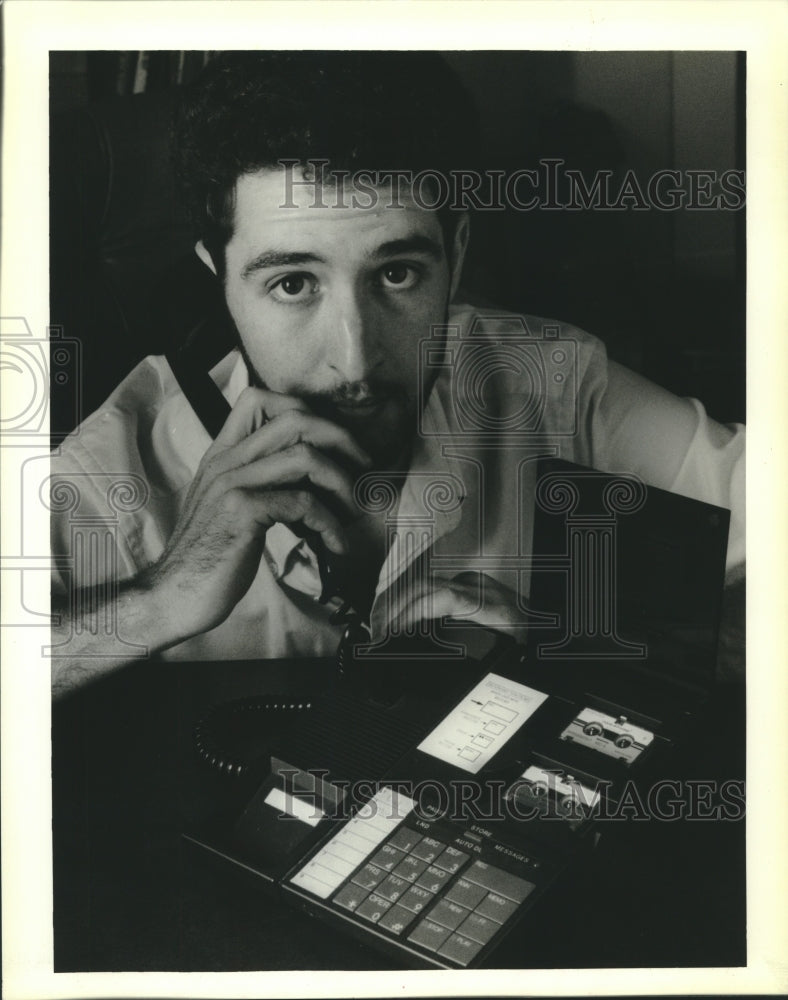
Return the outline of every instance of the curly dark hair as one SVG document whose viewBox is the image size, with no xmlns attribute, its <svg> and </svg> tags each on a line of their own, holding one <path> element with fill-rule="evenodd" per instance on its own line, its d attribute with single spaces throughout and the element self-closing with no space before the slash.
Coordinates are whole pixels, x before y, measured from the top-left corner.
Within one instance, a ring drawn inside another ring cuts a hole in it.
<svg viewBox="0 0 788 1000">
<path fill-rule="evenodd" d="M 331 171 L 428 170 L 442 172 L 472 168 L 476 161 L 478 122 L 476 109 L 460 81 L 439 53 L 423 52 L 361 51 L 257 51 L 218 53 L 187 93 L 175 121 L 174 140 L 177 173 L 196 229 L 219 268 L 223 268 L 224 247 L 232 234 L 235 184 L 239 176 L 287 160 L 329 160 Z M 455 221 L 449 209 L 438 209 L 445 240 Z"/>
</svg>

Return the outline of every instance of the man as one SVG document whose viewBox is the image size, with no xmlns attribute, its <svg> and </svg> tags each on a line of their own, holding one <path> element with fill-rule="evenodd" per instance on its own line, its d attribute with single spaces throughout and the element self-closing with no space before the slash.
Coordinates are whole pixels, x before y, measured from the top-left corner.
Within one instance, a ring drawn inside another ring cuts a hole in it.
<svg viewBox="0 0 788 1000">
<path fill-rule="evenodd" d="M 633 472 L 648 483 L 733 509 L 729 568 L 743 564 L 743 431 L 714 425 L 697 402 L 679 400 L 607 360 L 602 344 L 578 330 L 533 318 L 482 315 L 457 301 L 470 227 L 466 211 L 439 201 L 439 181 L 471 155 L 474 115 L 455 80 L 437 57 L 405 53 L 254 53 L 219 56 L 209 67 L 182 115 L 177 140 L 181 171 L 200 226 L 196 253 L 221 284 L 239 345 L 211 374 L 232 410 L 213 442 L 163 357 L 146 359 L 64 446 L 53 467 L 61 482 L 79 475 L 81 512 L 102 509 L 101 474 L 132 474 L 145 502 L 121 515 L 111 554 L 99 565 L 86 560 L 55 579 L 59 637 L 69 655 L 53 659 L 55 691 L 64 691 L 126 660 L 95 622 L 111 620 L 125 644 L 184 659 L 327 655 L 337 648 L 343 603 L 369 622 L 372 639 L 448 615 L 521 633 L 528 621 L 520 570 L 507 568 L 504 556 L 530 553 L 536 455 L 553 454 L 603 470 Z M 53 518 L 55 554 L 73 555 L 67 516 Z M 325 564 L 332 566 L 342 593 L 324 601 Z M 472 567 L 477 553 L 486 555 L 483 576 Z"/>
</svg>

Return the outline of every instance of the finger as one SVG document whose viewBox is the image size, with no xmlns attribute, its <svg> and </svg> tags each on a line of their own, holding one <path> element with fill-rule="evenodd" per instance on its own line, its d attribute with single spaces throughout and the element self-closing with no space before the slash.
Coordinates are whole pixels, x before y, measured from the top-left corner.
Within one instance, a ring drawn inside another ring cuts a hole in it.
<svg viewBox="0 0 788 1000">
<path fill-rule="evenodd" d="M 358 444 L 349 431 L 332 422 L 303 411 L 289 410 L 272 418 L 263 426 L 249 435 L 232 449 L 232 458 L 236 464 L 247 464 L 258 458 L 304 443 L 348 461 L 352 465 L 367 468 L 372 464 L 369 456 Z"/>
<path fill-rule="evenodd" d="M 405 631 L 413 628 L 421 622 L 432 621 L 448 617 L 475 620 L 482 610 L 477 594 L 472 594 L 465 588 L 447 585 L 433 588 L 415 597 L 406 604 L 393 624 L 394 628 Z"/>
<path fill-rule="evenodd" d="M 329 458 L 308 444 L 298 444 L 230 471 L 220 482 L 221 488 L 268 489 L 292 486 L 308 483 L 329 495 L 337 501 L 347 516 L 356 517 L 358 512 L 353 493 L 353 481 L 349 474 Z"/>
<path fill-rule="evenodd" d="M 292 525 L 301 525 L 320 536 L 326 547 L 335 554 L 342 556 L 348 554 L 349 546 L 347 536 L 339 520 L 334 513 L 313 494 L 303 490 L 273 490 L 262 492 L 254 490 L 242 491 L 248 495 L 259 520 L 267 527 L 276 522 Z"/>
<path fill-rule="evenodd" d="M 385 602 L 385 620 L 393 623 L 402 621 L 404 613 L 407 607 L 426 595 L 430 590 L 435 589 L 435 580 L 427 578 L 421 573 L 412 573 L 409 566 L 397 580 L 395 585 L 387 588 L 381 596 Z"/>
<path fill-rule="evenodd" d="M 288 411 L 309 412 L 307 405 L 301 400 L 295 397 L 249 386 L 242 392 L 209 451 L 213 452 L 232 447 L 257 430 L 270 420 Z"/>
<path fill-rule="evenodd" d="M 388 609 L 388 620 L 395 620 L 403 616 L 409 605 L 414 605 L 421 599 L 426 609 L 422 613 L 427 616 L 426 601 L 432 593 L 436 595 L 441 591 L 455 595 L 458 600 L 472 602 L 475 608 L 482 604 L 481 589 L 488 582 L 493 582 L 477 571 L 466 571 L 449 578 L 441 578 L 433 574 L 426 576 L 422 573 L 410 573 L 406 570 L 409 577 L 403 576 L 404 586 L 390 588 L 386 595 L 389 602 Z M 442 612 L 452 614 L 455 612 Z"/>
</svg>

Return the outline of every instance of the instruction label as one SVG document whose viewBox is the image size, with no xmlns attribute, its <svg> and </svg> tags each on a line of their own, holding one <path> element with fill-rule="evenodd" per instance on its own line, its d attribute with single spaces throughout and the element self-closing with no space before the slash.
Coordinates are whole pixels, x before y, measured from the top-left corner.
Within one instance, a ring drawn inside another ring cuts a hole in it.
<svg viewBox="0 0 788 1000">
<path fill-rule="evenodd" d="M 473 774 L 482 769 L 547 698 L 546 694 L 495 674 L 487 674 L 418 746 L 419 750 Z"/>
</svg>

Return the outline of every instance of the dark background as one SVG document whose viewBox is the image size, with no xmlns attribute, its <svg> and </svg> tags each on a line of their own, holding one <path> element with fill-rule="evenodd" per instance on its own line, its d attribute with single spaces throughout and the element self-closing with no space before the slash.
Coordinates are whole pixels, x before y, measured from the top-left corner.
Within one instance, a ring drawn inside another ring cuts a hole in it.
<svg viewBox="0 0 788 1000">
<path fill-rule="evenodd" d="M 72 387 L 53 386 L 53 440 L 99 405 L 119 380 L 147 353 L 160 353 L 203 306 L 203 293 L 194 291 L 193 239 L 175 198 L 169 164 L 168 124 L 179 81 L 191 80 L 211 54 L 200 52 L 52 52 L 51 57 L 52 246 L 51 321 L 82 342 L 82 399 L 75 401 Z M 500 307 L 572 322 L 604 339 L 613 357 L 677 393 L 699 397 L 713 417 L 727 423 L 745 418 L 745 210 L 643 211 L 518 211 L 475 213 L 465 284 L 469 293 Z M 743 170 L 745 162 L 745 55 L 731 52 L 505 52 L 445 52 L 473 95 L 481 111 L 486 169 L 516 170 L 535 166 L 540 158 L 559 157 L 590 181 L 596 169 L 612 169 L 618 178 L 631 167 L 643 187 L 657 170 Z M 155 291 L 164 278 L 167 296 Z"/>
</svg>

